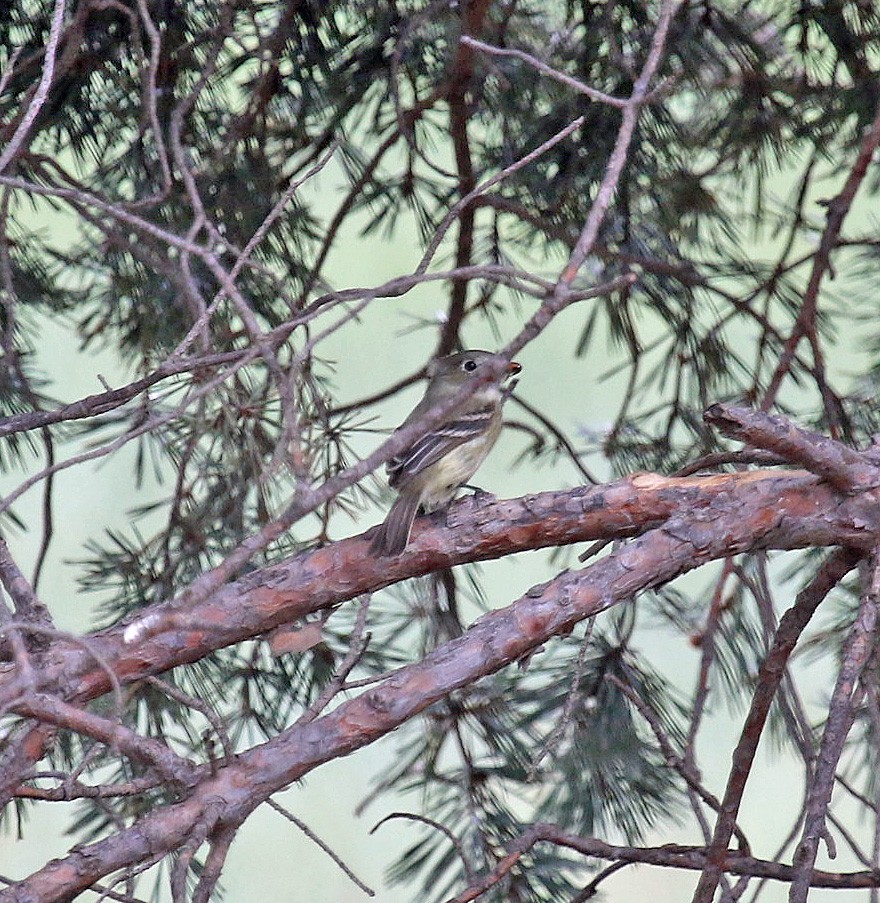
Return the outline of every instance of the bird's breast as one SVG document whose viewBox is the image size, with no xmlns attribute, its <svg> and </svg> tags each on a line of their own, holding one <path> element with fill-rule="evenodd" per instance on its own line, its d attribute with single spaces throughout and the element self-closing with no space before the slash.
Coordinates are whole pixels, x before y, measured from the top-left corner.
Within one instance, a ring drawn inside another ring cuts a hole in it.
<svg viewBox="0 0 880 903">
<path fill-rule="evenodd" d="M 493 429 L 482 434 L 450 451 L 441 459 L 425 471 L 423 483 L 422 505 L 427 512 L 446 506 L 451 501 L 458 489 L 472 477 L 491 449 L 497 437 L 497 430 Z"/>
</svg>

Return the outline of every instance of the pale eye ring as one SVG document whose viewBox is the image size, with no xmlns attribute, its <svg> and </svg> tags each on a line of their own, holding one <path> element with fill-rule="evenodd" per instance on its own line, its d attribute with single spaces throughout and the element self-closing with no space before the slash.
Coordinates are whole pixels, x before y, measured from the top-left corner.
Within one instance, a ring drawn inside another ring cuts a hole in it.
<svg viewBox="0 0 880 903">
<path fill-rule="evenodd" d="M 472 359 L 466 359 L 462 365 L 463 369 L 469 372 L 474 371 L 477 367 L 477 363 Z"/>
</svg>

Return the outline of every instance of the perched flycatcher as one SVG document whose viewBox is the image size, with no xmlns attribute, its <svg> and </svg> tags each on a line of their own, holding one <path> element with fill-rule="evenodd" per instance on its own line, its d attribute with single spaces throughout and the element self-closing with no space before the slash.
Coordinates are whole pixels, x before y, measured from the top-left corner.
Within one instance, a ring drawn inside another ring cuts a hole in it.
<svg viewBox="0 0 880 903">
<path fill-rule="evenodd" d="M 501 430 L 503 403 L 509 393 L 502 388 L 504 380 L 522 370 L 517 362 L 509 362 L 497 378 L 480 384 L 488 367 L 501 361 L 500 355 L 474 349 L 434 360 L 428 369 L 429 383 L 424 397 L 408 416 L 398 430 L 423 417 L 430 410 L 458 393 L 462 386 L 471 383 L 477 386 L 474 392 L 442 422 L 404 451 L 390 460 L 386 465 L 390 486 L 398 490 L 398 497 L 371 541 L 371 553 L 381 556 L 393 556 L 403 551 L 408 541 L 413 521 L 420 507 L 429 512 L 443 507 L 451 501 L 458 489 L 470 479 L 492 448 Z"/>
</svg>

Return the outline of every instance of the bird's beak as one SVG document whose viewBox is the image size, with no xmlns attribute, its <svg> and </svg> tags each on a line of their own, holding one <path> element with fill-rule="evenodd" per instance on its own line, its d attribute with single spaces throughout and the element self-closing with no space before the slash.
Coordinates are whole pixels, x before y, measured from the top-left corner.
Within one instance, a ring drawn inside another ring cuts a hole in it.
<svg viewBox="0 0 880 903">
<path fill-rule="evenodd" d="M 517 374 L 522 370 L 522 366 L 518 362 L 512 361 L 508 363 L 505 372 L 506 376 L 512 376 Z"/>
</svg>

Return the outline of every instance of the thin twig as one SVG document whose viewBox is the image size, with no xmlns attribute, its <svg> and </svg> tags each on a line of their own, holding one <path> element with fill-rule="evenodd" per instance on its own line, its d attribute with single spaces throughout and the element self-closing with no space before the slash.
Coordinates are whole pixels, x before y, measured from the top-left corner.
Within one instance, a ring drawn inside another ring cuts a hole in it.
<svg viewBox="0 0 880 903">
<path fill-rule="evenodd" d="M 231 764 L 234 758 L 234 747 L 222 719 L 215 709 L 205 701 L 193 696 L 167 681 L 155 676 L 150 676 L 145 679 L 147 683 L 184 706 L 192 709 L 201 713 L 211 725 L 223 748 L 226 765 Z"/>
<path fill-rule="evenodd" d="M 805 336 L 809 339 L 813 354 L 817 377 L 821 388 L 825 388 L 823 356 L 817 333 L 817 317 L 819 292 L 824 278 L 831 268 L 831 256 L 838 242 L 843 223 L 880 143 L 880 104 L 878 104 L 871 126 L 866 130 L 860 146 L 859 153 L 839 194 L 827 204 L 828 214 L 818 249 L 813 258 L 813 266 L 797 320 L 780 354 L 777 367 L 770 380 L 761 402 L 761 410 L 768 411 L 774 403 L 783 380 L 788 373 L 793 356 L 801 339 Z"/>
<path fill-rule="evenodd" d="M 44 62 L 41 77 L 27 110 L 18 125 L 13 135 L 0 155 L 0 174 L 4 171 L 19 152 L 28 132 L 39 114 L 48 97 L 54 75 L 58 45 L 60 40 L 65 12 L 66 0 L 56 0 L 51 21 L 50 28 L 44 51 Z"/>
<path fill-rule="evenodd" d="M 581 681 L 586 668 L 587 660 L 587 655 L 591 647 L 591 641 L 595 618 L 591 618 L 587 622 L 585 633 L 581 642 L 570 683 L 559 718 L 548 736 L 532 759 L 526 778 L 527 783 L 535 779 L 540 762 L 551 752 L 556 748 L 564 736 L 565 731 L 571 723 L 575 705 L 581 696 Z"/>
<path fill-rule="evenodd" d="M 624 109 L 629 101 L 625 99 L 614 97 L 596 89 L 577 79 L 572 77 L 561 71 L 552 67 L 533 55 L 515 48 L 502 48 L 485 43 L 468 35 L 462 35 L 460 42 L 493 56 L 512 57 L 521 60 L 547 76 L 588 97 L 592 100 L 619 109 Z"/>
<path fill-rule="evenodd" d="M 667 0 L 663 4 L 646 61 L 623 110 L 621 124 L 601 183 L 589 212 L 587 220 L 557 281 L 552 296 L 547 299 L 504 350 L 504 356 L 510 359 L 545 329 L 556 315 L 570 303 L 572 287 L 584 263 L 594 247 L 602 224 L 613 199 L 627 160 L 628 154 L 642 106 L 647 102 L 651 82 L 659 65 L 672 19 L 682 0 Z"/>
<path fill-rule="evenodd" d="M 369 643 L 370 634 L 365 634 L 366 623 L 371 597 L 368 593 L 361 601 L 349 641 L 349 647 L 345 657 L 331 678 L 314 701 L 297 720 L 297 723 L 307 723 L 314 720 L 326 707 L 339 692 L 346 688 L 346 678 L 362 657 Z"/>
<path fill-rule="evenodd" d="M 422 823 L 436 830 L 446 836 L 455 849 L 462 862 L 467 880 L 471 881 L 475 878 L 470 862 L 463 844 L 449 828 L 434 819 L 421 814 L 399 811 L 390 813 L 375 824 L 371 830 L 371 834 L 375 833 L 381 826 L 390 821 L 400 819 Z"/>
<path fill-rule="evenodd" d="M 371 897 L 375 896 L 375 892 L 357 877 L 351 869 L 334 850 L 300 819 L 273 799 L 269 798 L 266 802 L 273 809 L 297 827 L 314 843 L 325 852 L 358 888 Z"/>
</svg>

